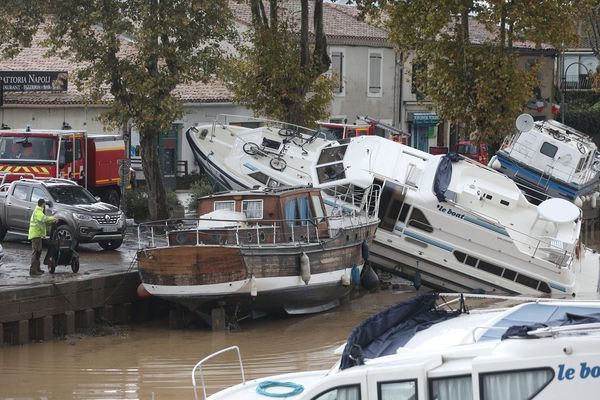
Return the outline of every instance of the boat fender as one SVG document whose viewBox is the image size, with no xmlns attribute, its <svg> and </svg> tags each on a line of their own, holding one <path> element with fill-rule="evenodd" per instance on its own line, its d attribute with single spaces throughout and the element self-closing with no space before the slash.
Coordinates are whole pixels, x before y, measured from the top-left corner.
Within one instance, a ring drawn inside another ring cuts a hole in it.
<svg viewBox="0 0 600 400">
<path fill-rule="evenodd" d="M 360 283 L 360 276 L 361 272 L 359 268 L 355 265 L 354 265 L 351 270 L 351 278 L 352 284 L 357 285 L 361 284 Z"/>
<path fill-rule="evenodd" d="M 577 196 L 574 201 L 574 203 L 577 207 L 581 208 L 583 205 L 583 201 L 581 197 L 582 196 Z"/>
<path fill-rule="evenodd" d="M 415 274 L 415 275 L 413 278 L 413 285 L 417 291 L 421 287 L 422 283 L 422 279 L 421 275 L 419 271 L 418 270 Z"/>
<path fill-rule="evenodd" d="M 137 288 L 137 296 L 140 298 L 146 298 L 151 296 L 151 293 L 144 287 L 143 283 L 140 283 Z"/>
<path fill-rule="evenodd" d="M 369 257 L 369 251 L 368 244 L 363 240 L 361 247 L 361 251 L 363 259 L 365 262 L 368 261 Z"/>
<path fill-rule="evenodd" d="M 251 286 L 250 291 L 251 297 L 256 297 L 257 295 L 257 290 L 256 281 L 254 275 L 253 275 L 251 279 Z"/>
<path fill-rule="evenodd" d="M 257 393 L 264 396 L 282 398 L 295 396 L 303 392 L 304 388 L 303 385 L 291 382 L 273 381 L 263 381 L 258 384 L 256 390 Z M 275 388 L 273 387 L 282 388 L 280 387 L 292 389 L 287 392 L 276 391 L 278 392 L 271 392 L 267 390 L 270 388 Z"/>
<path fill-rule="evenodd" d="M 600 192 L 594 192 L 592 196 L 591 203 L 591 207 L 595 209 L 597 206 L 597 202 L 599 195 L 600 197 Z"/>
<path fill-rule="evenodd" d="M 349 286 L 351 282 L 351 278 L 347 271 L 345 268 L 344 273 L 341 278 L 341 284 L 344 286 Z"/>
<path fill-rule="evenodd" d="M 500 170 L 502 166 L 501 162 L 494 156 L 490 162 L 489 165 L 492 169 L 496 170 Z"/>
<path fill-rule="evenodd" d="M 303 252 L 300 258 L 300 269 L 302 281 L 303 281 L 307 286 L 309 282 L 311 277 L 310 262 L 309 257 L 307 256 L 305 252 Z"/>
<path fill-rule="evenodd" d="M 366 289 L 370 291 L 378 289 L 379 283 L 379 277 L 370 265 L 371 264 L 365 264 L 362 271 L 361 282 L 362 286 Z"/>
</svg>

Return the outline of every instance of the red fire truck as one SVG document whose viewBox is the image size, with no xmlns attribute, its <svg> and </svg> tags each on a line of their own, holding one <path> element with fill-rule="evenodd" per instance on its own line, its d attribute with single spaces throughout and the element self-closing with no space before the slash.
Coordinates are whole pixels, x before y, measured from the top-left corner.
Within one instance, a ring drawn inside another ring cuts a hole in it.
<svg viewBox="0 0 600 400">
<path fill-rule="evenodd" d="M 42 178 L 61 178 L 70 179 L 85 187 L 104 201 L 118 206 L 120 201 L 120 168 L 123 168 L 119 161 L 125 159 L 125 145 L 121 135 L 89 134 L 85 131 L 79 130 L 55 130 L 33 129 L 28 128 L 16 130 L 0 130 L 0 178 L 5 175 L 7 181 L 17 179 L 20 174 Z"/>
</svg>

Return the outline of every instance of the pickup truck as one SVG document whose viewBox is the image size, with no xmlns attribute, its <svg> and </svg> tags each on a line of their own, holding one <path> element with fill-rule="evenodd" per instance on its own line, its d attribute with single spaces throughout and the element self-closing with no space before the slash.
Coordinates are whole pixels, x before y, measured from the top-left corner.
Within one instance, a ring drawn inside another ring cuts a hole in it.
<svg viewBox="0 0 600 400">
<path fill-rule="evenodd" d="M 22 179 L 0 185 L 0 241 L 9 233 L 24 236 L 28 235 L 29 224 L 30 218 L 39 198 L 44 198 L 46 202 L 46 213 L 55 216 L 58 221 L 51 231 L 52 239 L 76 240 L 78 244 L 96 242 L 105 250 L 111 250 L 119 248 L 123 242 L 126 225 L 126 217 L 116 206 L 98 201 L 89 191 L 72 181 L 64 179 L 53 178 L 48 180 L 28 179 Z"/>
</svg>

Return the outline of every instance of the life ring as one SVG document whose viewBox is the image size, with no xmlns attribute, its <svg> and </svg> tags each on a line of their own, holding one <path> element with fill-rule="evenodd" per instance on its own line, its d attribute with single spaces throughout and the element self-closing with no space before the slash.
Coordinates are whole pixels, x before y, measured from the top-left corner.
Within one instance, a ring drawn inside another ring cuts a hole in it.
<svg viewBox="0 0 600 400">
<path fill-rule="evenodd" d="M 264 396 L 281 398 L 295 396 L 303 392 L 304 388 L 303 385 L 298 384 L 291 382 L 267 381 L 259 383 L 256 389 L 257 393 Z M 287 392 L 270 392 L 266 389 L 277 387 L 291 388 L 291 390 Z"/>
</svg>

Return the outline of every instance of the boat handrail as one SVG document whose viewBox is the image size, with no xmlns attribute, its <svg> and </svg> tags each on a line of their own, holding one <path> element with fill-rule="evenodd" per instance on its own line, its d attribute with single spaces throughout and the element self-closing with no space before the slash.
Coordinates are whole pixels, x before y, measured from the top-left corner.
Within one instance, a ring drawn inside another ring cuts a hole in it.
<svg viewBox="0 0 600 400">
<path fill-rule="evenodd" d="M 529 331 L 527 334 L 528 336 L 541 337 L 553 337 L 558 336 L 562 334 L 573 334 L 578 333 L 582 334 L 595 333 L 600 333 L 600 323 L 596 322 L 595 323 L 577 324 L 561 326 L 554 326 L 544 327 Z"/>
<path fill-rule="evenodd" d="M 195 376 L 197 367 L 199 369 L 204 399 L 207 400 L 206 388 L 202 366 L 205 362 L 223 353 L 235 350 L 237 353 L 240 369 L 242 380 L 242 384 L 245 384 L 245 377 L 242 360 L 239 348 L 238 346 L 230 346 L 230 347 L 223 349 L 209 355 L 198 362 L 194 367 L 192 371 L 192 380 L 194 395 L 195 400 L 198 400 L 197 388 Z"/>
</svg>

